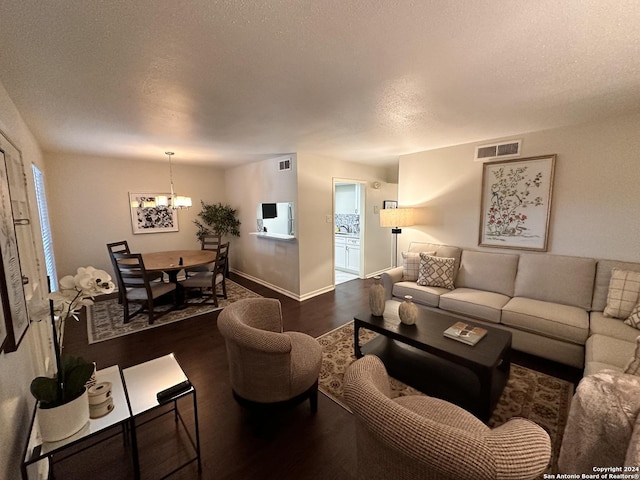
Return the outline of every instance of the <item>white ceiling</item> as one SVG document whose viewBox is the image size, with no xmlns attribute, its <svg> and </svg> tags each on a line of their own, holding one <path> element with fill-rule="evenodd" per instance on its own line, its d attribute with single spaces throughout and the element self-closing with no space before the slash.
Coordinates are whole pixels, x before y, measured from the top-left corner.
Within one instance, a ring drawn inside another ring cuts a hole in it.
<svg viewBox="0 0 640 480">
<path fill-rule="evenodd" d="M 448 145 L 478 141 L 640 111 L 640 1 L 634 0 L 242 0 L 68 0 L 56 1 L 0 0 L 0 80 L 44 150 L 166 160 L 165 150 L 175 150 L 175 162 L 227 165 L 272 157 L 289 152 L 313 152 L 361 162 L 394 162 L 399 155 Z"/>
</svg>

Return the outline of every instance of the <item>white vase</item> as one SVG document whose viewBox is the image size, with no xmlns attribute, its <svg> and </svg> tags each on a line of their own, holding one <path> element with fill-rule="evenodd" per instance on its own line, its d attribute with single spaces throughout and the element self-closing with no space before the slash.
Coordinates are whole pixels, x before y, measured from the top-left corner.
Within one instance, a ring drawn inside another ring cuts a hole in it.
<svg viewBox="0 0 640 480">
<path fill-rule="evenodd" d="M 369 294 L 369 304 L 372 315 L 377 316 L 382 316 L 384 312 L 385 306 L 385 293 L 384 286 L 380 283 L 381 277 L 376 275 L 374 278 L 374 284 L 370 287 Z"/>
<path fill-rule="evenodd" d="M 65 404 L 51 408 L 38 408 L 37 416 L 41 435 L 44 442 L 55 442 L 66 438 L 77 432 L 85 426 L 89 420 L 89 413 L 88 392 L 86 388 L 84 393 L 79 397 Z"/>
<path fill-rule="evenodd" d="M 402 323 L 408 325 L 412 325 L 416 322 L 418 315 L 418 308 L 412 301 L 413 296 L 407 295 L 404 295 L 405 301 L 400 304 L 398 312 L 400 319 Z"/>
</svg>

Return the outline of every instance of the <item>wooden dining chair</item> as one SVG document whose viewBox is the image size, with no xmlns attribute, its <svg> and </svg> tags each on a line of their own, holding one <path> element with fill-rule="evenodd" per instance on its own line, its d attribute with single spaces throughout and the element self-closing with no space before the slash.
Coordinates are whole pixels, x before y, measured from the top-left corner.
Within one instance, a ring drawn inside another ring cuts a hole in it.
<svg viewBox="0 0 640 480">
<path fill-rule="evenodd" d="M 198 289 L 202 295 L 209 291 L 211 292 L 212 302 L 205 303 L 212 303 L 218 308 L 218 287 L 220 284 L 222 291 L 221 296 L 226 299 L 227 295 L 225 278 L 225 273 L 227 265 L 229 248 L 229 242 L 219 245 L 213 265 L 213 271 L 200 272 L 188 277 L 183 281 L 179 283 L 186 289 Z"/>
<path fill-rule="evenodd" d="M 222 235 L 210 234 L 204 234 L 201 239 L 201 250 L 217 251 L 221 243 Z M 205 265 L 201 265 L 189 268 L 185 270 L 186 276 L 189 277 L 195 273 L 204 272 L 212 272 L 215 266 L 214 263 L 216 262 L 212 262 Z"/>
<path fill-rule="evenodd" d="M 116 261 L 113 254 L 131 254 L 127 240 L 117 242 L 107 243 L 107 247 L 114 272 L 118 285 L 118 300 L 121 305 L 124 299 L 124 293 L 125 287 L 119 283 L 118 277 Z M 150 281 L 157 281 L 163 278 L 162 272 L 148 272 L 148 277 Z"/>
<path fill-rule="evenodd" d="M 135 315 L 142 312 L 147 309 L 149 317 L 149 324 L 153 324 L 154 320 L 164 314 L 155 315 L 154 310 L 154 304 L 156 299 L 169 293 L 173 293 L 173 303 L 176 304 L 176 283 L 153 282 L 149 280 L 149 276 L 145 268 L 143 259 L 141 254 L 113 253 L 116 264 L 116 270 L 119 282 L 123 287 L 124 323 L 128 323 Z M 130 303 L 140 303 L 141 307 L 133 313 L 130 313 L 129 306 Z"/>
</svg>

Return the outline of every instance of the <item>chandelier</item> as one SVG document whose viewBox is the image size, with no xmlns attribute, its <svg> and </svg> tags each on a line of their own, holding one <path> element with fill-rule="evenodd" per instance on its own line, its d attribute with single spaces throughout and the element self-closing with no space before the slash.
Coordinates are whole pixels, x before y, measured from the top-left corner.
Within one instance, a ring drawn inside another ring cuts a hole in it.
<svg viewBox="0 0 640 480">
<path fill-rule="evenodd" d="M 164 152 L 169 158 L 170 184 L 170 196 L 162 195 L 156 196 L 155 201 L 156 205 L 176 209 L 188 208 L 192 206 L 192 202 L 191 197 L 186 196 L 176 195 L 174 191 L 174 186 L 172 174 L 172 163 L 171 159 L 175 152 Z"/>
</svg>

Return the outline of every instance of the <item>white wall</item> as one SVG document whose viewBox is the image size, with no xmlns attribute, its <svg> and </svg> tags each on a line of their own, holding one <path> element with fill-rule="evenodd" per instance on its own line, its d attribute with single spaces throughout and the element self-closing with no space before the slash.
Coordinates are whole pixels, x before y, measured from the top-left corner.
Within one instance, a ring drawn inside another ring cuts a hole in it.
<svg viewBox="0 0 640 480">
<path fill-rule="evenodd" d="M 518 135 L 509 138 L 523 138 L 522 158 L 557 153 L 548 249 L 549 253 L 636 261 L 640 261 L 640 224 L 638 220 L 640 173 L 638 158 L 640 150 L 640 114 L 592 123 Z M 403 229 L 399 249 L 405 248 L 410 241 L 425 241 L 477 248 L 480 210 L 482 163 L 473 161 L 475 146 L 495 141 L 486 141 L 417 153 L 399 157 L 399 205 L 420 207 L 418 225 Z"/>
<path fill-rule="evenodd" d="M 362 181 L 366 183 L 365 231 L 364 235 L 365 253 L 365 275 L 382 270 L 390 265 L 388 253 L 391 247 L 391 236 L 389 230 L 379 227 L 379 214 L 373 214 L 374 205 L 382 206 L 382 200 L 394 198 L 396 193 L 395 180 L 395 170 L 343 161 L 314 154 L 298 152 L 298 175 L 299 211 L 304 213 L 298 218 L 298 227 L 300 246 L 300 293 L 303 298 L 333 289 L 334 265 L 333 261 L 334 241 L 333 204 L 333 179 Z M 376 190 L 371 187 L 374 181 L 382 182 L 383 188 Z M 382 198 L 385 194 L 392 197 Z"/>
<path fill-rule="evenodd" d="M 173 159 L 173 176 L 176 193 L 192 197 L 193 207 L 178 211 L 179 232 L 173 232 L 133 235 L 132 230 L 128 192 L 143 193 L 161 193 L 170 191 L 168 161 L 154 162 L 64 154 L 47 154 L 47 188 L 57 269 L 60 276 L 74 273 L 79 266 L 90 265 L 113 272 L 106 247 L 106 243 L 127 240 L 132 251 L 141 252 L 200 248 L 196 235 L 197 228 L 193 223 L 201 209 L 201 199 L 210 204 L 225 200 L 224 173 L 217 168 L 185 165 Z"/>
<path fill-rule="evenodd" d="M 239 238 L 233 238 L 230 253 L 230 268 L 251 278 L 257 279 L 283 293 L 296 298 L 299 294 L 299 271 L 298 250 L 299 240 L 281 240 L 250 235 L 257 231 L 257 208 L 260 203 L 293 202 L 296 231 L 301 211 L 298 202 L 296 155 L 286 155 L 292 159 L 292 170 L 279 171 L 278 163 L 284 156 L 263 161 L 239 166 L 225 171 L 226 201 L 234 208 L 238 210 L 238 215 L 241 222 Z"/>
<path fill-rule="evenodd" d="M 0 478 L 7 479 L 20 478 L 20 467 L 22 454 L 35 401 L 29 392 L 29 385 L 36 372 L 41 373 L 44 367 L 35 364 L 35 345 L 39 324 L 33 324 L 28 330 L 17 351 L 10 353 L 0 353 L 0 430 Z M 45 171 L 41 152 L 33 136 L 22 119 L 1 83 L 0 86 L 0 129 L 21 151 L 27 174 L 27 179 L 31 200 L 33 199 L 33 181 L 30 177 L 31 164 L 35 163 L 41 170 Z M 35 203 L 31 201 L 31 217 L 34 222 L 34 228 L 39 228 Z M 36 239 L 39 249 L 42 249 L 40 235 Z"/>
</svg>

